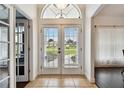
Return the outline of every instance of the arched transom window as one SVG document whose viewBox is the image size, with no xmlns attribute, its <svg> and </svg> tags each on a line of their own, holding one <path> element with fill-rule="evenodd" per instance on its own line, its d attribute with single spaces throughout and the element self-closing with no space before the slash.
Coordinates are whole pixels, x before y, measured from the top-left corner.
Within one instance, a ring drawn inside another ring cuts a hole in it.
<svg viewBox="0 0 124 93">
<path fill-rule="evenodd" d="M 76 5 L 70 4 L 48 4 L 50 5 L 46 5 L 43 10 L 41 14 L 41 18 L 81 18 L 81 14 L 80 11 Z"/>
</svg>

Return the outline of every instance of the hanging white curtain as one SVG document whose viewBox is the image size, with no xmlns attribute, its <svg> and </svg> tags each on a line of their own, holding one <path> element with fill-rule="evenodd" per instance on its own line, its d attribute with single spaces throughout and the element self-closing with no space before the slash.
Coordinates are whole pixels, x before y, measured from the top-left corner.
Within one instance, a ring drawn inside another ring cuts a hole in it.
<svg viewBox="0 0 124 93">
<path fill-rule="evenodd" d="M 115 34 L 115 55 L 113 55 L 117 58 L 124 58 L 122 50 L 124 50 L 124 27 L 116 27 L 114 34 L 115 32 L 114 36 Z"/>
<path fill-rule="evenodd" d="M 120 64 L 118 65 L 123 64 L 124 64 L 124 58 L 122 50 L 124 49 L 124 27 L 97 27 L 96 30 L 96 34 L 95 32 L 96 36 L 96 63 L 97 65 L 101 64 L 99 65 L 104 64 L 104 65 L 108 64 L 117 64 L 115 65 Z"/>
</svg>

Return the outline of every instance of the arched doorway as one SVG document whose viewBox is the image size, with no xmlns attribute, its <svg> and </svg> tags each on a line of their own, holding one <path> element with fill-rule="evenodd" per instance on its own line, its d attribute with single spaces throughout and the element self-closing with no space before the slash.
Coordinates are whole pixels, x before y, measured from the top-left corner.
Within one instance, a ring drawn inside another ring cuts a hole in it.
<svg viewBox="0 0 124 93">
<path fill-rule="evenodd" d="M 81 28 L 82 18 L 81 13 L 77 5 L 69 4 L 62 5 L 50 4 L 51 5 L 46 5 L 42 10 L 40 18 L 41 18 L 40 23 L 40 35 L 41 39 L 40 50 L 41 48 L 40 55 L 40 59 L 41 65 L 40 72 L 43 74 L 81 74 L 82 72 L 82 60 L 81 56 L 82 52 L 82 33 Z"/>
</svg>

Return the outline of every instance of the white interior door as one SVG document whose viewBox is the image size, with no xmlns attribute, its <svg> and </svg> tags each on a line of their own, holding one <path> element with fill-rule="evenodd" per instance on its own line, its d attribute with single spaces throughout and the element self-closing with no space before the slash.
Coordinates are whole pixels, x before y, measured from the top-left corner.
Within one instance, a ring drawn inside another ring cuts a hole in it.
<svg viewBox="0 0 124 93">
<path fill-rule="evenodd" d="M 16 78 L 17 82 L 21 82 L 28 81 L 28 20 L 24 20 L 20 19 L 22 20 L 16 20 L 16 24 L 15 37 L 15 47 L 16 61 Z"/>
<path fill-rule="evenodd" d="M 43 58 L 40 59 L 43 59 L 41 66 L 42 64 L 42 74 L 81 74 L 80 58 L 79 54 L 80 56 L 79 48 L 80 50 L 80 44 L 79 40 L 80 36 L 80 30 L 79 26 L 67 25 L 63 25 L 59 26 L 53 25 L 52 26 L 44 25 L 42 31 L 42 41 L 43 41 L 41 45 L 42 45 L 42 53 L 41 53 Z"/>
</svg>

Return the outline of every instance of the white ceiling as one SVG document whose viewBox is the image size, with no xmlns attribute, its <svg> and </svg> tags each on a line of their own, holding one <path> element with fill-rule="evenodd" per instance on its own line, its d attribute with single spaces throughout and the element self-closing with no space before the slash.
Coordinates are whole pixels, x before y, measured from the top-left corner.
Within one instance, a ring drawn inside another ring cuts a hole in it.
<svg viewBox="0 0 124 93">
<path fill-rule="evenodd" d="M 0 11 L 0 19 L 7 19 L 8 17 L 8 11 L 6 10 L 2 11 Z M 21 18 L 25 18 L 22 14 L 17 11 L 16 12 L 16 17 Z"/>
<path fill-rule="evenodd" d="M 22 14 L 17 11 L 16 12 L 16 17 L 22 17 L 20 18 L 24 17 Z"/>
<path fill-rule="evenodd" d="M 97 16 L 102 16 L 115 17 L 124 17 L 124 4 L 107 4 L 109 5 L 105 5 L 105 7 L 99 12 Z"/>
</svg>

